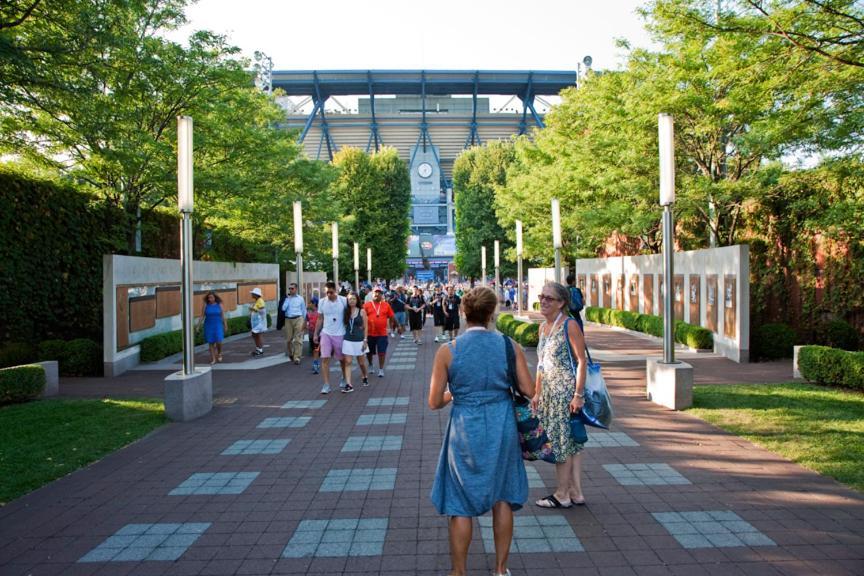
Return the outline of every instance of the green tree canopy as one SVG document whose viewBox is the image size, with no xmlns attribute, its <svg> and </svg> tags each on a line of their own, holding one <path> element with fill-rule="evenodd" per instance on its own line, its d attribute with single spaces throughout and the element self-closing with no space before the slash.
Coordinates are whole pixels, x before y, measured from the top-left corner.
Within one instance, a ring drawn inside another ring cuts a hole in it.
<svg viewBox="0 0 864 576">
<path fill-rule="evenodd" d="M 340 271 L 353 270 L 353 243 L 358 242 L 360 249 L 360 264 L 361 277 L 366 277 L 366 248 L 372 248 L 372 272 L 374 277 L 389 278 L 401 277 L 405 273 L 407 241 L 410 229 L 409 219 L 410 201 L 410 178 L 406 163 L 400 159 L 395 149 L 386 147 L 371 156 L 358 148 L 344 147 L 334 156 L 333 164 L 338 170 L 339 174 L 332 188 L 332 199 L 343 209 L 340 221 Z"/>
<path fill-rule="evenodd" d="M 461 274 L 476 278 L 481 277 L 481 246 L 486 246 L 487 256 L 487 274 L 494 274 L 493 250 L 495 240 L 499 240 L 502 259 L 502 276 L 511 275 L 516 267 L 505 263 L 505 252 L 512 251 L 516 232 L 511 226 L 509 234 L 500 224 L 494 210 L 494 200 L 497 187 L 502 186 L 506 181 L 507 168 L 515 161 L 514 143 L 509 141 L 493 141 L 484 146 L 471 148 L 462 153 L 454 163 L 453 176 L 456 215 L 455 219 L 457 252 L 454 263 Z M 510 253 L 511 260 L 515 260 L 515 253 Z"/>
</svg>

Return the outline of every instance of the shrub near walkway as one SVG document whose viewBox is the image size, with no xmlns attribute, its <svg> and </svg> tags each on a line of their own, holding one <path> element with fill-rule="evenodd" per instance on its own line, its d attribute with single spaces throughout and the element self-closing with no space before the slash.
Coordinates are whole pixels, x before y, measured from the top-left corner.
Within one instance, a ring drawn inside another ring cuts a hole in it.
<svg viewBox="0 0 864 576">
<path fill-rule="evenodd" d="M 699 386 L 694 388 L 694 407 L 689 412 L 717 426 L 763 447 L 805 467 L 833 478 L 864 492 L 864 394 L 856 392 L 799 383 Z"/>
<path fill-rule="evenodd" d="M 0 408 L 0 506 L 47 483 L 81 468 L 142 437 L 165 422 L 162 400 L 149 399 L 135 400 L 83 400 L 51 399 Z"/>
</svg>

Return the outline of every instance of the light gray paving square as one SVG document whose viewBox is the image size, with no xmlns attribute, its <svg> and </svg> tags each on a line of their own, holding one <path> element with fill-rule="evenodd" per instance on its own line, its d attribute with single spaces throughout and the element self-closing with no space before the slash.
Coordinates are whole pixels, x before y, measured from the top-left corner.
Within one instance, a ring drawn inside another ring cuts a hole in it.
<svg viewBox="0 0 864 576">
<path fill-rule="evenodd" d="M 399 371 L 408 370 L 413 370 L 417 367 L 414 363 L 408 364 L 402 364 L 392 363 L 394 364 L 389 364 L 386 368 L 389 370 Z"/>
<path fill-rule="evenodd" d="M 407 406 L 409 403 L 409 397 L 386 397 L 370 398 L 367 402 L 367 407 L 380 407 L 403 406 Z"/>
<path fill-rule="evenodd" d="M 319 489 L 320 492 L 365 491 L 374 490 L 394 490 L 397 468 L 357 468 L 355 469 L 338 469 L 329 471 Z"/>
<path fill-rule="evenodd" d="M 606 464 L 602 466 L 612 475 L 619 484 L 625 486 L 672 485 L 680 485 L 689 484 L 691 482 L 667 464 Z"/>
<path fill-rule="evenodd" d="M 361 426 L 376 425 L 399 424 L 403 424 L 406 422 L 407 414 L 403 413 L 391 413 L 389 414 L 366 414 L 359 416 L 356 425 Z"/>
<path fill-rule="evenodd" d="M 270 440 L 239 440 L 223 451 L 221 455 L 249 455 L 280 454 L 290 441 L 290 439 L 272 439 Z"/>
<path fill-rule="evenodd" d="M 77 561 L 81 563 L 99 562 L 147 561 L 176 561 L 209 527 L 211 523 L 189 523 L 185 524 L 175 523 L 167 524 L 130 524 L 125 526 Z"/>
<path fill-rule="evenodd" d="M 265 418 L 262 422 L 258 424 L 257 428 L 261 429 L 276 428 L 302 428 L 306 426 L 311 419 L 311 417 L 305 416 L 290 416 L 288 417 L 271 417 Z"/>
<path fill-rule="evenodd" d="M 652 513 L 653 517 L 676 539 L 682 547 L 690 549 L 715 547 L 720 548 L 750 546 L 775 546 L 776 543 L 732 511 L 693 511 L 683 512 Z"/>
<path fill-rule="evenodd" d="M 199 473 L 193 474 L 176 488 L 171 491 L 168 495 L 208 495 L 231 494 L 241 494 L 259 474 L 258 472 L 224 472 L 222 473 Z"/>
<path fill-rule="evenodd" d="M 374 556 L 381 555 L 388 525 L 388 518 L 364 519 L 305 520 L 301 521 L 291 539 L 282 552 L 282 558 L 361 556 Z"/>
<path fill-rule="evenodd" d="M 609 432 L 595 428 L 591 428 L 589 432 L 589 444 L 586 446 L 595 447 L 635 447 L 640 445 L 625 433 L 621 432 Z"/>
<path fill-rule="evenodd" d="M 357 452 L 401 450 L 402 444 L 402 435 L 387 435 L 385 436 L 352 436 L 347 439 L 340 452 Z"/>
<path fill-rule="evenodd" d="M 326 400 L 295 400 L 293 401 L 289 401 L 282 405 L 281 409 L 320 409 L 326 404 Z"/>
<path fill-rule="evenodd" d="M 519 516 L 514 517 L 514 534 L 510 552 L 519 553 L 578 552 L 584 552 L 584 548 L 566 518 L 562 516 Z M 494 553 L 494 537 L 491 516 L 480 516 L 478 520 L 485 551 L 489 553 Z"/>
<path fill-rule="evenodd" d="M 545 484 L 536 468 L 530 464 L 526 464 L 525 467 L 528 480 L 528 484 L 529 488 L 546 488 Z"/>
</svg>

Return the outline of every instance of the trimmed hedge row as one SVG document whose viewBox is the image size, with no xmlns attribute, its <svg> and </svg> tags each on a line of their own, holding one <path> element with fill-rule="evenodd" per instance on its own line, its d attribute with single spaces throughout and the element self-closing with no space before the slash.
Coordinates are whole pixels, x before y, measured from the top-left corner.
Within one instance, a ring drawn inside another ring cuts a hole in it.
<svg viewBox="0 0 864 576">
<path fill-rule="evenodd" d="M 496 326 L 499 331 L 514 339 L 523 346 L 528 347 L 537 347 L 539 340 L 539 325 L 532 322 L 525 322 L 515 319 L 512 314 L 500 314 L 496 321 Z"/>
<path fill-rule="evenodd" d="M 25 365 L 37 361 L 53 360 L 58 362 L 60 376 L 96 376 L 101 375 L 102 367 L 102 349 L 97 343 L 89 339 L 81 338 L 67 341 L 58 339 L 45 340 L 34 346 L 26 343 L 16 342 L 6 343 L 0 347 L 0 368 Z"/>
<path fill-rule="evenodd" d="M 43 367 L 38 365 L 24 365 L 0 369 L 0 405 L 23 402 L 37 398 L 41 395 L 46 384 L 46 375 Z"/>
<path fill-rule="evenodd" d="M 177 330 L 148 337 L 140 341 L 140 362 L 153 362 L 183 351 L 182 330 Z M 249 316 L 240 316 L 227 319 L 228 330 L 225 334 L 225 337 L 251 330 L 250 320 Z M 199 345 L 204 343 L 203 329 L 195 332 L 195 345 Z M 267 322 L 268 328 L 272 323 L 272 317 L 267 313 Z"/>
<path fill-rule="evenodd" d="M 864 352 L 851 352 L 840 349 L 821 346 L 804 346 L 799 350 L 798 367 L 803 377 L 812 382 L 823 385 L 832 385 L 864 390 Z"/>
<path fill-rule="evenodd" d="M 793 328 L 783 323 L 767 323 L 756 328 L 753 348 L 756 355 L 760 358 L 770 360 L 789 358 L 793 356 L 797 335 Z"/>
<path fill-rule="evenodd" d="M 621 310 L 597 307 L 585 307 L 585 318 L 590 321 L 603 324 L 621 327 L 630 330 L 638 331 L 658 337 L 663 337 L 664 321 L 662 317 Z M 688 324 L 682 321 L 675 321 L 675 341 L 694 349 L 713 349 L 713 333 L 705 328 Z"/>
<path fill-rule="evenodd" d="M 52 360 L 58 361 L 60 376 L 92 376 L 101 374 L 102 366 L 102 349 L 95 341 L 81 338 L 67 341 L 57 339 L 42 341 L 38 347 L 38 357 L 39 361 Z"/>
</svg>

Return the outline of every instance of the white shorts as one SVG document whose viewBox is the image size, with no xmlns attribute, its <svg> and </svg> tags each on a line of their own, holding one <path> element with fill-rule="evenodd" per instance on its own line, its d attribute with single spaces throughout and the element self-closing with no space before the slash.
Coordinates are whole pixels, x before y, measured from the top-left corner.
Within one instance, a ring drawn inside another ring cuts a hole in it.
<svg viewBox="0 0 864 576">
<path fill-rule="evenodd" d="M 363 342 L 358 342 L 343 340 L 342 345 L 342 354 L 346 356 L 350 356 L 354 357 L 361 356 L 365 353 L 363 349 Z"/>
</svg>

